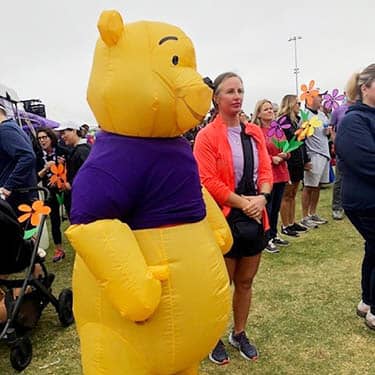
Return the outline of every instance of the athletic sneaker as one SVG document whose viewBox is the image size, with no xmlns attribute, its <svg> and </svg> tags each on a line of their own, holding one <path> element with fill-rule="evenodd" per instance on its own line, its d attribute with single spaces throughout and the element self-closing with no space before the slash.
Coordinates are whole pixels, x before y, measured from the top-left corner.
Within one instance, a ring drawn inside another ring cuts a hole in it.
<svg viewBox="0 0 375 375">
<path fill-rule="evenodd" d="M 283 239 L 277 236 L 272 239 L 272 242 L 274 245 L 287 246 L 289 245 L 289 241 Z"/>
<path fill-rule="evenodd" d="M 294 225 L 289 226 L 290 228 L 298 233 L 304 233 L 308 231 L 308 228 L 304 226 L 297 223 L 292 224 Z"/>
<path fill-rule="evenodd" d="M 361 300 L 358 305 L 357 308 L 357 315 L 361 317 L 365 317 L 366 315 L 370 310 L 370 306 L 366 304 Z"/>
<path fill-rule="evenodd" d="M 315 222 L 311 220 L 309 216 L 306 216 L 308 217 L 304 217 L 301 221 L 300 224 L 310 229 L 311 228 L 318 228 L 317 222 L 316 224 Z"/>
<path fill-rule="evenodd" d="M 342 220 L 344 217 L 344 211 L 342 210 L 333 210 L 332 212 L 332 216 L 334 220 Z"/>
<path fill-rule="evenodd" d="M 375 315 L 370 312 L 372 311 L 368 311 L 365 317 L 365 322 L 368 327 L 375 330 Z"/>
<path fill-rule="evenodd" d="M 286 227 L 282 226 L 281 229 L 281 233 L 285 235 L 287 235 L 293 237 L 299 237 L 299 234 L 291 227 L 293 226 L 288 226 Z"/>
<path fill-rule="evenodd" d="M 240 334 L 235 335 L 233 331 L 232 331 L 229 336 L 229 343 L 240 351 L 241 356 L 248 360 L 257 360 L 259 355 L 259 354 L 256 348 L 253 344 L 251 344 L 245 332 L 243 330 Z"/>
<path fill-rule="evenodd" d="M 64 259 L 65 257 L 65 253 L 62 249 L 58 248 L 56 248 L 54 254 L 53 259 L 52 259 L 54 263 L 58 262 Z"/>
<path fill-rule="evenodd" d="M 209 355 L 209 359 L 214 363 L 219 365 L 223 365 L 229 363 L 229 358 L 225 348 L 225 346 L 221 339 L 219 340 L 214 349 L 213 349 Z"/>
<path fill-rule="evenodd" d="M 279 253 L 280 251 L 277 247 L 273 242 L 271 238 L 268 243 L 265 249 L 266 252 L 271 253 Z"/>
<path fill-rule="evenodd" d="M 328 220 L 319 216 L 316 214 L 309 216 L 310 220 L 311 220 L 317 224 L 324 224 L 328 223 Z"/>
</svg>

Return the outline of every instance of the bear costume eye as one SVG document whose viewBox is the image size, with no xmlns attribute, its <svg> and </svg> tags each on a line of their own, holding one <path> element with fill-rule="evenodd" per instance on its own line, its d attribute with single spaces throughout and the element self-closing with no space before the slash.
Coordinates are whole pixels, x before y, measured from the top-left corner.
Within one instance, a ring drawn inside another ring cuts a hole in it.
<svg viewBox="0 0 375 375">
<path fill-rule="evenodd" d="M 175 55 L 175 56 L 172 57 L 172 62 L 175 66 L 176 65 L 179 63 L 179 57 Z"/>
</svg>

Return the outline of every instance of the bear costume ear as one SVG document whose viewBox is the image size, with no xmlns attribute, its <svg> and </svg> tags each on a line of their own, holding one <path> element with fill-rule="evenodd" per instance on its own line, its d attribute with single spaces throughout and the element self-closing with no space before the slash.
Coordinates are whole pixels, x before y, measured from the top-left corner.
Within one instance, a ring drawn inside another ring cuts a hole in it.
<svg viewBox="0 0 375 375">
<path fill-rule="evenodd" d="M 109 47 L 116 46 L 123 33 L 124 29 L 124 25 L 123 20 L 119 12 L 112 10 L 107 11 L 103 11 L 98 22 L 98 28 L 102 39 L 105 44 Z"/>
</svg>

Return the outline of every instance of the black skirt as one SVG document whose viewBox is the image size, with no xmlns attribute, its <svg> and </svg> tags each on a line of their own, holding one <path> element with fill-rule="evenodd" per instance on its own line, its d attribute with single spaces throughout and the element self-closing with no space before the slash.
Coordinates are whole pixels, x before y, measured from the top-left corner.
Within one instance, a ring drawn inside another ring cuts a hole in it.
<svg viewBox="0 0 375 375">
<path fill-rule="evenodd" d="M 267 244 L 265 233 L 262 224 L 257 225 L 257 231 L 253 239 L 247 239 L 240 237 L 238 231 L 236 227 L 236 220 L 234 219 L 235 215 L 233 215 L 237 209 L 232 209 L 230 214 L 228 215 L 227 220 L 229 227 L 230 227 L 233 239 L 233 244 L 229 252 L 224 257 L 231 258 L 238 258 L 255 256 L 263 251 Z"/>
</svg>

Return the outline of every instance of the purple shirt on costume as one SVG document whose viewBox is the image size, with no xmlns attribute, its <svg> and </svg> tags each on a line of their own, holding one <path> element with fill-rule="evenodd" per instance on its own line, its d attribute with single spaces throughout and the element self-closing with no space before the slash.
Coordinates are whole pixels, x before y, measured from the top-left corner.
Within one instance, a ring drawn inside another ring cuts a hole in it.
<svg viewBox="0 0 375 375">
<path fill-rule="evenodd" d="M 122 136 L 105 132 L 100 132 L 88 158 L 77 174 L 73 183 L 71 220 L 71 224 L 85 224 L 102 219 L 118 219 L 126 223 L 133 229 L 142 229 L 177 224 L 197 222 L 203 219 L 206 215 L 197 166 L 188 142 L 183 137 L 171 138 L 143 138 Z"/>
<path fill-rule="evenodd" d="M 332 112 L 331 120 L 331 124 L 336 133 L 338 130 L 338 128 L 347 111 L 349 107 L 349 105 L 347 104 L 342 104 L 336 109 Z"/>
</svg>

